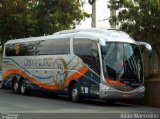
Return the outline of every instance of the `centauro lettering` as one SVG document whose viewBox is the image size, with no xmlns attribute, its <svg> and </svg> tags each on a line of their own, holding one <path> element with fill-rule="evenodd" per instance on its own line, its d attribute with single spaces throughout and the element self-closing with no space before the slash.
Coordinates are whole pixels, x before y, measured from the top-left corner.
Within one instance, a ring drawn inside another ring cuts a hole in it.
<svg viewBox="0 0 160 119">
<path fill-rule="evenodd" d="M 24 66 L 38 67 L 42 66 L 49 67 L 53 66 L 55 60 L 52 58 L 25 58 L 24 62 Z"/>
</svg>

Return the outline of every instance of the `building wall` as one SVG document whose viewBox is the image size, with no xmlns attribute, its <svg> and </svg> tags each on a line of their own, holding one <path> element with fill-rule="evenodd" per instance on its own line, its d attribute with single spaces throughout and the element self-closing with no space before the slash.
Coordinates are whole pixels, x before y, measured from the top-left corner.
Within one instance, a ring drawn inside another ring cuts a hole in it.
<svg viewBox="0 0 160 119">
<path fill-rule="evenodd" d="M 160 107 L 160 92 L 159 94 L 160 88 L 160 47 L 159 49 L 160 43 L 156 43 L 158 44 L 152 44 L 153 50 L 153 56 L 150 58 L 149 58 L 147 53 L 144 49 L 143 53 L 144 67 L 145 80 L 144 84 L 146 89 L 144 99 L 139 103 L 141 104 L 151 106 Z"/>
<path fill-rule="evenodd" d="M 151 77 L 155 74 L 160 74 L 160 47 L 159 49 L 160 43 L 156 43 L 158 44 L 152 44 L 153 52 L 152 57 L 149 57 L 147 52 L 144 48 L 142 51 L 143 55 L 142 53 L 144 64 L 144 73 L 146 78 L 148 79 L 149 78 L 153 78 Z"/>
<path fill-rule="evenodd" d="M 145 81 L 145 87 L 146 89 L 144 98 L 141 104 L 145 105 L 152 106 L 160 107 L 160 92 L 159 94 L 160 88 L 160 80 L 156 80 L 152 79 L 154 80 L 149 80 Z"/>
</svg>

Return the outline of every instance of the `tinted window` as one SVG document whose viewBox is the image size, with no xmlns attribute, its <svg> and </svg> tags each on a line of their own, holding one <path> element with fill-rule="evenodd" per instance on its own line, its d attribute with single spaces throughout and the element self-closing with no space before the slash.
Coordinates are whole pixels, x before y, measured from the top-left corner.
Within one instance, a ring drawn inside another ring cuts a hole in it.
<svg viewBox="0 0 160 119">
<path fill-rule="evenodd" d="M 73 47 L 75 55 L 79 56 L 83 61 L 85 63 L 97 73 L 99 74 L 100 70 L 99 56 L 98 51 L 98 47 L 96 41 L 91 40 L 87 39 L 74 39 L 73 43 Z"/>
<path fill-rule="evenodd" d="M 35 50 L 34 49 L 36 45 L 36 42 L 28 42 L 26 43 L 21 43 L 7 44 L 6 47 L 6 56 L 21 56 L 30 55 L 34 55 L 35 54 Z"/>
<path fill-rule="evenodd" d="M 70 52 L 70 39 L 58 39 L 54 40 L 48 40 L 42 41 L 39 45 L 38 49 L 37 50 L 37 55 L 54 55 L 65 54 L 69 54 Z"/>
<path fill-rule="evenodd" d="M 74 53 L 79 56 L 82 56 L 80 55 L 85 56 L 91 56 L 91 54 L 92 42 L 89 40 L 80 39 L 76 39 L 75 41 L 74 39 Z"/>
<path fill-rule="evenodd" d="M 24 56 L 41 55 L 47 55 L 64 54 L 69 54 L 70 52 L 70 40 L 68 39 L 57 39 L 55 40 L 48 40 L 36 41 L 20 43 L 8 44 L 6 46 L 6 56 Z"/>
<path fill-rule="evenodd" d="M 15 56 L 16 52 L 15 48 L 15 44 L 7 44 L 6 46 L 6 50 L 5 50 L 6 52 L 6 56 Z"/>
</svg>

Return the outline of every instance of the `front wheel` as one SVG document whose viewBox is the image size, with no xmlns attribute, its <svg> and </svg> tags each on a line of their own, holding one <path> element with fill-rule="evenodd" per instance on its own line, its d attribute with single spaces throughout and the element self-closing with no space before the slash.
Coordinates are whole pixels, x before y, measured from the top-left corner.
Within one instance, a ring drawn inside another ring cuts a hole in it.
<svg viewBox="0 0 160 119">
<path fill-rule="evenodd" d="M 80 101 L 80 97 L 78 85 L 76 83 L 72 85 L 70 93 L 70 97 L 73 102 L 79 102 Z"/>
</svg>

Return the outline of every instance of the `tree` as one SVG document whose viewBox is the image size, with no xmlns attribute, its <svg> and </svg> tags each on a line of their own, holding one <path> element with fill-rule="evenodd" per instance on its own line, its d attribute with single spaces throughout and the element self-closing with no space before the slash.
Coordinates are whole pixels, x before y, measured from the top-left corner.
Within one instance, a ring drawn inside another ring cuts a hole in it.
<svg viewBox="0 0 160 119">
<path fill-rule="evenodd" d="M 117 25 L 119 25 L 121 29 L 125 31 L 130 34 L 133 38 L 137 40 L 141 40 L 149 42 L 160 42 L 160 22 L 159 24 L 160 18 L 160 1 L 158 0 L 119 0 L 117 1 L 115 1 L 115 2 L 111 7 L 119 11 L 117 16 L 113 17 L 112 17 L 111 21 L 116 21 Z"/>
<path fill-rule="evenodd" d="M 77 1 L 75 0 L 36 0 L 38 4 L 34 4 L 36 5 L 32 8 L 32 14 L 33 12 L 32 19 L 34 22 L 34 31 L 31 31 L 31 34 L 36 36 L 39 35 L 47 34 L 51 34 L 57 31 L 62 30 L 68 29 L 75 28 L 75 25 L 80 23 L 80 21 L 86 17 L 89 17 L 89 15 L 81 9 L 82 4 L 83 6 L 83 1 L 81 4 L 77 4 Z"/>
<path fill-rule="evenodd" d="M 27 10 L 24 3 L 23 5 L 21 0 L 0 0 L 0 37 L 1 45 L 3 45 L 6 40 L 16 38 L 22 37 L 26 36 L 27 31 L 26 24 L 26 18 Z"/>
<path fill-rule="evenodd" d="M 62 30 L 68 29 L 75 28 L 75 25 L 80 23 L 80 21 L 86 17 L 90 17 L 89 16 L 82 8 L 83 4 L 83 0 L 80 1 L 80 4 L 77 4 L 77 0 L 0 0 L 0 37 L 1 45 L 3 45 L 8 39 L 12 39 L 25 37 L 34 36 L 38 36 L 46 34 L 52 34 L 57 31 Z"/>
</svg>

